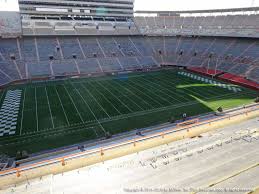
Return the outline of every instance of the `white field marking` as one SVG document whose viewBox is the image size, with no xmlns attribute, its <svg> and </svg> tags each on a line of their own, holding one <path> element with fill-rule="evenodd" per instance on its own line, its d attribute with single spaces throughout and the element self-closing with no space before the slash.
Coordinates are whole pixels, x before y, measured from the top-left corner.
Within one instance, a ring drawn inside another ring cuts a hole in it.
<svg viewBox="0 0 259 194">
<path fill-rule="evenodd" d="M 181 103 L 183 102 L 179 100 L 174 98 L 174 97 L 171 96 L 159 89 L 160 92 L 161 91 L 162 92 L 172 99 L 173 99 Z M 158 85 L 156 86 L 159 88 L 160 88 L 160 85 L 156 83 L 154 83 L 148 80 L 143 77 L 141 78 L 148 82 L 152 84 Z M 164 87 L 162 88 L 164 89 L 170 93 L 174 95 L 177 95 L 172 91 L 171 91 L 168 89 Z M 189 101 L 188 99 L 187 99 L 183 96 L 180 97 L 184 98 Z M 154 77 L 153 79 L 155 79 Z"/>
<path fill-rule="evenodd" d="M 153 101 L 157 103 L 161 106 L 163 106 L 160 102 L 152 98 L 151 99 L 149 95 L 148 97 L 148 95 L 144 93 L 140 90 L 137 88 L 136 89 L 149 98 Z M 143 87 L 135 83 L 136 82 L 128 81 L 134 85 L 136 85 L 142 88 L 143 88 Z M 160 99 L 161 97 L 156 94 L 152 92 L 151 91 L 152 94 L 158 96 Z M 134 87 L 133 85 L 132 87 Z M 131 86 L 131 85 L 130 84 L 130 86 Z M 148 90 L 148 89 L 147 88 L 147 90 Z"/>
<path fill-rule="evenodd" d="M 96 41 L 101 51 L 105 58 L 107 57 L 102 47 L 101 46 L 99 41 L 97 37 L 96 40 Z"/>
<path fill-rule="evenodd" d="M 44 87 L 45 89 L 46 96 L 47 98 L 48 106 L 51 118 L 52 126 L 52 128 L 55 128 L 53 117 L 50 105 L 47 91 L 46 86 Z"/>
<path fill-rule="evenodd" d="M 163 80 L 159 78 L 155 77 L 157 78 L 154 77 L 154 79 L 161 80 L 159 81 L 170 83 L 166 86 L 170 86 L 170 88 L 174 88 L 175 89 L 175 83 L 176 85 L 177 83 L 176 82 L 169 82 L 165 80 Z M 185 99 L 189 101 L 191 101 L 185 97 L 183 96 L 185 95 L 182 95 L 177 92 L 175 93 L 174 91 L 173 94 Z M 171 83 L 173 83 L 174 85 L 171 85 Z"/>
<path fill-rule="evenodd" d="M 37 108 L 38 110 L 37 105 L 37 99 L 36 92 L 37 88 L 35 87 L 34 89 L 35 93 L 34 91 L 35 98 L 35 102 L 36 116 L 37 130 L 38 131 L 39 131 L 39 127 L 38 116 L 38 112 Z"/>
<path fill-rule="evenodd" d="M 188 89 L 187 88 L 183 88 L 183 90 L 190 91 L 188 92 L 194 93 L 202 98 L 205 97 L 196 92 Z M 166 81 L 168 84 L 172 84 L 173 83 L 174 85 L 178 83 L 179 82 L 172 82 Z M 190 82 L 177 79 L 178 80 L 182 82 L 180 83 L 187 83 L 185 84 L 189 83 L 190 83 Z M 171 78 L 166 75 L 164 75 L 165 77 L 169 78 Z"/>
<path fill-rule="evenodd" d="M 100 126 L 101 128 L 104 132 L 105 134 L 106 132 L 103 127 L 94 113 L 91 108 L 85 100 L 78 89 L 71 84 L 75 89 L 84 102 L 85 103 L 92 114 L 97 122 Z"/>
<path fill-rule="evenodd" d="M 235 86 L 228 85 L 222 84 L 219 82 L 209 79 L 205 78 L 207 79 L 201 78 L 201 82 L 202 80 L 203 82 L 211 84 L 216 86 L 222 88 L 228 89 L 230 91 L 234 91 L 235 93 L 239 91 L 243 91 L 241 89 Z M 217 94 L 213 91 L 210 91 L 210 93 Z"/>
<path fill-rule="evenodd" d="M 55 86 L 54 85 L 55 89 L 56 92 L 61 106 L 65 117 L 68 125 L 70 125 L 69 121 L 64 108 L 63 105 L 62 101 L 61 100 L 58 92 Z"/>
<path fill-rule="evenodd" d="M 84 121 L 82 117 L 75 104 L 73 100 L 66 87 L 65 86 L 64 84 L 63 87 L 68 95 L 76 110 L 83 124 L 84 122 Z"/>
<path fill-rule="evenodd" d="M 82 85 L 82 86 L 85 90 L 93 99 L 105 113 L 110 119 L 111 117 L 106 111 L 99 103 L 96 99 L 91 93 L 92 92 L 88 91 L 88 90 L 81 82 L 80 85 Z"/>
<path fill-rule="evenodd" d="M 100 92 L 94 87 L 95 91 L 97 91 L 102 97 L 103 95 L 104 100 L 105 98 L 107 102 L 108 101 L 114 108 L 119 114 L 123 114 L 113 105 L 113 103 L 108 99 Z M 92 85 L 90 82 L 89 85 Z"/>
<path fill-rule="evenodd" d="M 26 96 L 26 87 L 24 90 L 23 101 L 22 109 L 21 113 L 22 111 L 21 118 L 20 131 L 20 136 L 22 134 L 23 122 L 23 118 L 24 114 L 23 109 L 24 111 L 24 107 Z"/>
<path fill-rule="evenodd" d="M 152 108 L 156 108 L 153 106 L 145 100 L 140 97 L 133 92 L 129 89 L 125 87 L 123 87 L 119 84 L 116 82 L 115 83 L 121 87 L 126 90 L 130 93 L 135 96 L 139 99 L 144 102 L 149 106 Z M 132 86 L 128 85 L 129 86 L 132 88 Z"/>
<path fill-rule="evenodd" d="M 156 83 L 154 83 L 148 80 L 143 77 L 141 78 L 145 80 L 145 82 L 149 82 L 151 85 L 149 85 L 153 88 L 156 88 L 153 86 L 152 85 L 152 84 L 157 86 L 156 90 L 157 88 L 158 90 L 159 91 L 167 96 L 171 99 L 173 99 L 181 103 L 183 103 L 177 99 L 176 99 L 169 95 L 165 92 L 160 89 L 158 89 L 162 86 Z M 166 88 L 163 87 L 164 90 L 166 90 L 171 93 L 171 91 Z M 172 103 L 167 100 L 170 104 Z"/>
<path fill-rule="evenodd" d="M 218 92 L 210 90 L 209 90 L 206 92 L 214 95 L 217 95 L 218 93 Z M 211 81 L 210 85 L 211 83 L 212 85 L 212 81 L 207 79 L 204 79 L 205 81 L 203 81 L 207 83 Z M 191 83 L 193 82 L 185 81 L 181 80 L 181 82 L 187 83 Z M 187 88 L 186 90 L 188 90 Z M 179 79 L 178 78 L 178 80 L 179 80 Z M 206 81 L 206 80 L 207 80 L 208 81 Z"/>
<path fill-rule="evenodd" d="M 144 111 L 145 110 L 136 103 L 134 102 L 136 101 L 134 101 L 126 95 L 123 95 L 123 96 L 133 103 L 139 108 Z M 114 85 L 107 82 L 106 84 L 108 84 L 110 86 L 119 93 L 120 92 L 117 88 L 113 86 Z M 122 88 L 121 85 L 120 87 Z M 124 89 L 124 88 L 123 87 L 123 89 Z M 137 96 L 136 95 L 136 97 L 137 97 Z"/>
<path fill-rule="evenodd" d="M 100 82 L 96 81 L 97 82 L 94 82 L 98 84 L 111 94 L 113 96 L 125 107 L 131 112 L 135 112 L 129 107 L 115 95 L 108 89 L 101 84 Z"/>
<path fill-rule="evenodd" d="M 137 116 L 139 116 L 147 114 L 161 111 L 173 108 L 179 108 L 189 106 L 200 103 L 196 101 L 190 101 L 190 102 L 180 105 L 166 106 L 149 110 L 145 111 L 136 112 L 129 115 L 122 115 L 119 117 L 114 117 L 110 120 L 105 119 L 101 120 L 101 123 L 109 122 L 118 120 L 132 117 Z M 208 100 L 217 98 L 218 99 L 222 99 L 226 97 L 227 96 L 234 95 L 232 94 L 223 94 L 225 95 L 221 95 L 216 97 L 205 98 Z M 30 133 L 30 135 L 27 135 L 20 138 L 24 138 L 28 139 L 31 138 L 35 136 L 37 136 L 38 135 L 34 132 L 35 133 Z M 51 133 L 54 131 L 52 130 L 42 130 L 42 132 L 45 131 L 47 132 L 48 131 Z M 65 131 L 62 129 L 54 132 L 60 132 Z M 80 129 L 76 129 L 72 132 L 82 130 Z M 20 142 L 16 142 L 15 143 L 11 143 L 11 144 L 15 144 Z M 75 129 L 73 128 L 68 128 L 67 130 L 71 129 Z M 8 145 L 10 144 L 6 144 L 4 145 Z M 68 132 L 63 132 L 66 133 Z M 246 94 L 245 92 L 244 94 Z M 88 128 L 90 128 L 89 126 Z"/>
</svg>

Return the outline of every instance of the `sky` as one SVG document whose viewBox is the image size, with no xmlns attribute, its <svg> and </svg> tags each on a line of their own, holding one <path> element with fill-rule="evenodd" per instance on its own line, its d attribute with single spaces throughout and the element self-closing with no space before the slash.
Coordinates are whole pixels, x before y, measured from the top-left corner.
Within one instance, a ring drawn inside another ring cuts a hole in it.
<svg viewBox="0 0 259 194">
<path fill-rule="evenodd" d="M 194 10 L 209 9 L 228 8 L 249 7 L 251 6 L 254 1 L 253 6 L 259 6 L 259 0 L 135 0 L 135 10 L 166 10 L 170 11 L 179 10 Z M 19 9 L 18 4 L 18 0 L 0 0 L 0 11 L 16 11 Z"/>
</svg>

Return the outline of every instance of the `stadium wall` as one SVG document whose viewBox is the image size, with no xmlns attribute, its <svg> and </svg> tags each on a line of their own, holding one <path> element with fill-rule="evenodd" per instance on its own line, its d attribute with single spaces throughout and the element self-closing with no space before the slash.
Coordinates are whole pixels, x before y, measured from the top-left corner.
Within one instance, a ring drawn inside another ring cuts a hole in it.
<svg viewBox="0 0 259 194">
<path fill-rule="evenodd" d="M 259 105 L 256 105 L 251 108 L 247 109 L 237 112 L 231 116 L 227 115 L 214 119 L 206 121 L 200 122 L 187 126 L 170 129 L 166 131 L 154 134 L 136 139 L 109 146 L 86 151 L 78 154 L 74 154 L 62 157 L 57 159 L 49 160 L 12 169 L 0 172 L 0 189 L 12 184 L 15 184 L 31 179 L 44 176 L 50 174 L 54 174 L 61 173 L 72 170 L 102 162 L 119 157 L 130 154 L 139 152 L 150 148 L 169 143 L 173 141 L 181 140 L 181 139 L 194 137 L 206 132 L 222 127 L 227 125 L 234 124 L 259 116 Z"/>
<path fill-rule="evenodd" d="M 7 38 L 14 37 L 18 37 L 22 36 L 22 30 L 20 17 L 20 13 L 18 12 L 14 12 L 0 11 L 0 37 Z"/>
</svg>

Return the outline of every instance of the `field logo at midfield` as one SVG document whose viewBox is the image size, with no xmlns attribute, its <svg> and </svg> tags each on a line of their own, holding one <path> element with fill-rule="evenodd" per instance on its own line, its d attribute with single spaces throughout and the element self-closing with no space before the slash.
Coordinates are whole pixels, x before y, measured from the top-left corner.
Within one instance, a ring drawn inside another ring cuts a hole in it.
<svg viewBox="0 0 259 194">
<path fill-rule="evenodd" d="M 185 72 L 178 72 L 178 74 L 184 76 L 200 81 L 214 85 L 228 90 L 236 92 L 240 92 L 242 91 L 239 87 L 231 85 L 221 83 L 211 79 L 202 77 L 191 73 Z"/>
<path fill-rule="evenodd" d="M 22 90 L 9 90 L 6 94 L 6 95 L 1 108 L 0 111 L 0 137 L 6 135 L 11 135 L 15 134 L 17 124 L 17 120 L 20 106 Z"/>
</svg>

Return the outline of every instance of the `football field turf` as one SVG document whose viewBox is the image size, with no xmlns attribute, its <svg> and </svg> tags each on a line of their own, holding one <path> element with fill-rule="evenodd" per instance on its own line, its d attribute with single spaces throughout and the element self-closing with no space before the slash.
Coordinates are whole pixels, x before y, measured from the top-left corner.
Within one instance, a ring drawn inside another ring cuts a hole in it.
<svg viewBox="0 0 259 194">
<path fill-rule="evenodd" d="M 235 107 L 253 102 L 257 94 L 255 91 L 228 84 L 226 88 L 217 86 L 212 83 L 207 83 L 199 78 L 206 78 L 198 75 L 199 80 L 183 75 L 179 75 L 177 71 L 172 70 L 168 71 L 163 71 L 144 73 L 133 73 L 122 76 L 112 76 L 93 78 L 70 79 L 50 82 L 41 82 L 9 87 L 0 93 L 0 108 L 8 90 L 22 90 L 21 98 L 16 130 L 14 135 L 5 135 L 0 138 L 0 153 L 5 153 L 14 156 L 17 150 L 25 150 L 32 153 L 49 149 L 104 137 L 107 130 L 112 134 L 116 134 L 138 128 L 146 127 L 166 122 L 172 117 L 179 119 L 184 112 L 189 116 L 215 111 L 221 105 L 223 109 Z M 240 91 L 229 90 L 233 87 L 241 89 Z M 220 85 L 223 82 L 217 81 Z"/>
</svg>

